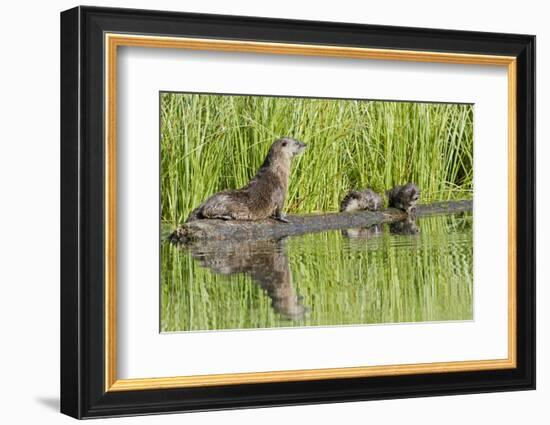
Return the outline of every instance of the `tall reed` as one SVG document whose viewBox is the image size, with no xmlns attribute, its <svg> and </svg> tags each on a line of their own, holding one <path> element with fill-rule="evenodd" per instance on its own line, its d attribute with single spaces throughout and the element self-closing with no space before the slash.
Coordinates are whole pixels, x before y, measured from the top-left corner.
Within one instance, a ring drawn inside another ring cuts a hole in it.
<svg viewBox="0 0 550 425">
<path fill-rule="evenodd" d="M 396 184 L 414 181 L 421 187 L 423 201 L 471 198 L 473 187 L 473 110 L 471 105 L 301 98 L 290 98 L 162 93 L 161 99 L 161 220 L 176 222 L 183 221 L 190 211 L 211 194 L 224 189 L 242 187 L 257 172 L 273 140 L 282 136 L 294 137 L 308 143 L 308 149 L 293 165 L 286 210 L 290 213 L 335 211 L 346 192 L 353 188 L 371 187 L 381 192 Z"/>
</svg>

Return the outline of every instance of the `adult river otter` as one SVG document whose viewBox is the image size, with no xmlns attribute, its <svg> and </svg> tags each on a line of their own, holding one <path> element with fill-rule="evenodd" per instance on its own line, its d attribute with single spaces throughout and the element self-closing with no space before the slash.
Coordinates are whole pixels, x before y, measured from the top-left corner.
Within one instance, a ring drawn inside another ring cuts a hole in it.
<svg viewBox="0 0 550 425">
<path fill-rule="evenodd" d="M 213 195 L 191 212 L 186 222 L 201 219 L 247 220 L 259 220 L 271 217 L 283 222 L 288 222 L 283 213 L 283 208 L 288 188 L 291 160 L 294 156 L 303 152 L 306 147 L 306 143 L 286 137 L 275 141 L 271 146 L 264 162 L 255 176 L 247 185 L 242 188 L 234 190 L 226 190 Z"/>
</svg>

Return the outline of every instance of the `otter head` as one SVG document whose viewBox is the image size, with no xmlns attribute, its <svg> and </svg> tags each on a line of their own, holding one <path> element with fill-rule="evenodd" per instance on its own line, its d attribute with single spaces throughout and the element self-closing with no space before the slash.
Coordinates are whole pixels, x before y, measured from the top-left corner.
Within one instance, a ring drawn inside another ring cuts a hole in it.
<svg viewBox="0 0 550 425">
<path fill-rule="evenodd" d="M 404 192 L 409 200 L 415 204 L 418 200 L 420 196 L 420 191 L 418 187 L 413 183 L 407 183 L 404 188 Z"/>
<path fill-rule="evenodd" d="M 281 154 L 289 158 L 300 154 L 306 149 L 307 145 L 300 141 L 288 137 L 284 137 L 277 140 L 273 143 L 270 149 L 271 153 L 276 154 Z"/>
</svg>

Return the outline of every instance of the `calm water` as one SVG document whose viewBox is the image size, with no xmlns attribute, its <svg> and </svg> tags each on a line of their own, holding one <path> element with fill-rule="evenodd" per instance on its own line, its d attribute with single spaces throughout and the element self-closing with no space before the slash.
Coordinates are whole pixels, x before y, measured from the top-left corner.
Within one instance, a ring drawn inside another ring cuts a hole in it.
<svg viewBox="0 0 550 425">
<path fill-rule="evenodd" d="M 273 241 L 203 243 L 187 248 L 179 248 L 163 242 L 161 249 L 161 327 L 164 332 L 304 326 L 319 326 L 455 320 L 469 320 L 473 318 L 473 275 L 472 214 L 462 214 L 418 219 L 416 223 L 406 222 L 365 229 L 354 229 L 313 234 Z"/>
</svg>

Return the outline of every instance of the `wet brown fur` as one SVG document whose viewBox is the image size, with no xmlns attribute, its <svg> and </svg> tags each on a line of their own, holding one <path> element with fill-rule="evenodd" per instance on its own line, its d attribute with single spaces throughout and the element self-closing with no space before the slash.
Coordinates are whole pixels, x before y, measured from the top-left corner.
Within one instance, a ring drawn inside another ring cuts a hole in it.
<svg viewBox="0 0 550 425">
<path fill-rule="evenodd" d="M 290 172 L 291 161 L 292 157 L 302 152 L 306 146 L 303 142 L 289 138 L 282 138 L 275 141 L 272 145 L 263 164 L 253 179 L 245 187 L 234 190 L 226 190 L 213 195 L 205 201 L 190 214 L 186 221 L 187 222 L 199 219 L 251 220 L 259 220 L 271 217 L 286 222 L 283 212 L 284 203 L 287 194 Z"/>
</svg>

